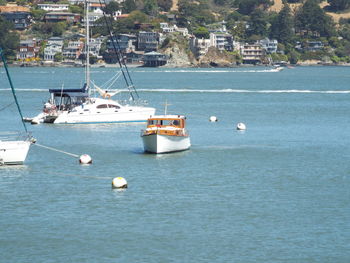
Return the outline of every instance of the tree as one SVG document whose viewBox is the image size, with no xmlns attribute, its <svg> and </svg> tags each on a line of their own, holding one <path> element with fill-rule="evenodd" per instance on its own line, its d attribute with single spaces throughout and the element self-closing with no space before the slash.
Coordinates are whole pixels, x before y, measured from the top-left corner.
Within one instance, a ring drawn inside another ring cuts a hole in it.
<svg viewBox="0 0 350 263">
<path fill-rule="evenodd" d="M 61 52 L 57 53 L 54 55 L 54 61 L 57 62 L 61 62 L 63 60 L 63 56 Z"/>
<path fill-rule="evenodd" d="M 322 36 L 329 37 L 334 34 L 334 27 L 332 22 L 332 18 L 326 15 L 323 9 L 321 9 L 319 5 L 317 0 L 307 0 L 301 8 L 297 11 L 296 18 L 296 29 L 300 32 L 305 31 L 307 35 L 316 36 Z"/>
<path fill-rule="evenodd" d="M 104 9 L 104 12 L 107 14 L 113 15 L 116 11 L 120 10 L 120 6 L 117 2 L 113 1 L 112 1 L 108 3 Z"/>
<path fill-rule="evenodd" d="M 158 7 L 157 0 L 144 0 L 144 7 L 143 9 L 144 13 L 145 13 L 151 16 L 156 16 L 158 12 Z"/>
<path fill-rule="evenodd" d="M 17 33 L 11 32 L 13 28 L 13 24 L 7 21 L 1 16 L 0 17 L 0 49 L 1 47 L 4 51 L 4 55 L 8 58 L 16 56 L 15 55 L 15 51 L 17 47 L 19 44 L 19 37 Z"/>
<path fill-rule="evenodd" d="M 173 1 L 171 0 L 157 0 L 157 3 L 159 7 L 160 8 L 164 11 L 170 11 L 171 8 L 173 4 Z"/>
<path fill-rule="evenodd" d="M 264 12 L 259 9 L 256 9 L 251 15 L 250 27 L 248 32 L 250 36 L 254 35 L 265 36 L 267 35 L 267 20 Z"/>
<path fill-rule="evenodd" d="M 271 4 L 270 0 L 237 0 L 238 4 L 238 12 L 242 14 L 247 15 L 251 14 L 258 6 L 264 6 L 265 8 L 271 5 Z"/>
<path fill-rule="evenodd" d="M 201 38 L 208 39 L 209 37 L 209 32 L 207 28 L 203 27 L 197 27 L 199 28 L 195 29 L 194 34 L 197 38 Z"/>
<path fill-rule="evenodd" d="M 284 6 L 278 15 L 273 21 L 271 27 L 271 37 L 276 39 L 281 43 L 291 43 L 294 36 L 294 32 L 293 29 L 294 27 L 292 14 L 288 4 L 284 4 Z"/>
<path fill-rule="evenodd" d="M 136 0 L 126 0 L 123 2 L 122 11 L 123 9 L 123 13 L 129 13 L 137 9 L 137 7 L 135 1 Z"/>
<path fill-rule="evenodd" d="M 335 11 L 339 11 L 344 10 L 350 7 L 350 0 L 328 0 L 328 2 L 330 5 L 330 9 L 334 10 Z"/>
</svg>

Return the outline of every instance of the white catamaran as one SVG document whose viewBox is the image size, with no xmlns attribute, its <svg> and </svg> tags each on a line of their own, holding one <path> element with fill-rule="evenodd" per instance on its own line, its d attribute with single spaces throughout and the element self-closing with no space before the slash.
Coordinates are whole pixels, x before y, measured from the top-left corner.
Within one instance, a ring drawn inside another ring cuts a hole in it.
<svg viewBox="0 0 350 263">
<path fill-rule="evenodd" d="M 141 101 L 133 83 L 126 65 L 119 51 L 119 43 L 110 31 L 110 36 L 120 68 L 120 72 L 112 79 L 106 83 L 113 83 L 121 76 L 123 77 L 130 97 L 126 102 L 117 101 L 110 98 L 123 91 L 121 90 L 110 92 L 103 89 L 91 82 L 90 77 L 90 66 L 89 62 L 90 54 L 89 45 L 90 41 L 89 30 L 89 1 L 85 0 L 85 15 L 86 37 L 85 52 L 86 56 L 85 71 L 85 83 L 83 88 L 75 89 L 50 89 L 51 98 L 44 106 L 43 112 L 31 119 L 26 119 L 34 124 L 41 123 L 41 122 L 59 124 L 116 123 L 141 122 L 146 122 L 149 117 L 155 114 L 155 108 L 145 106 L 143 101 Z M 100 96 L 91 96 L 91 90 L 97 91 Z"/>
<path fill-rule="evenodd" d="M 0 55 L 3 62 L 12 93 L 25 130 L 25 135 L 21 134 L 8 133 L 4 134 L 0 134 L 0 165 L 19 164 L 23 164 L 27 156 L 31 144 L 35 141 L 28 132 L 25 124 L 23 118 L 17 99 L 15 92 L 10 75 L 8 69 L 5 57 L 1 48 L 0 49 Z"/>
</svg>

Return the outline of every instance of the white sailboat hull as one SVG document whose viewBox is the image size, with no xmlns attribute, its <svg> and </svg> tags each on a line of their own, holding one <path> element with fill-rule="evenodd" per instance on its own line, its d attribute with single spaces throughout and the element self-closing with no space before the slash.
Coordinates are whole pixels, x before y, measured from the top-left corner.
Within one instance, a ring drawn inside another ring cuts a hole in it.
<svg viewBox="0 0 350 263">
<path fill-rule="evenodd" d="M 23 141 L 20 140 L 16 141 L 0 141 L 0 164 L 23 164 L 27 156 L 31 143 L 30 141 Z"/>
<path fill-rule="evenodd" d="M 155 114 L 155 109 L 146 107 L 133 107 L 132 111 L 128 110 L 129 111 L 120 111 L 116 112 L 114 109 L 102 110 L 100 112 L 96 111 L 84 111 L 70 112 L 66 111 L 61 113 L 54 122 L 54 124 L 79 124 L 110 123 L 127 123 L 142 122 L 146 122 L 150 116 Z"/>
<path fill-rule="evenodd" d="M 144 149 L 146 152 L 155 153 L 168 153 L 172 152 L 188 150 L 189 149 L 191 145 L 189 136 L 175 136 L 156 134 L 151 134 L 149 135 L 142 135 L 143 145 L 144 145 Z"/>
</svg>

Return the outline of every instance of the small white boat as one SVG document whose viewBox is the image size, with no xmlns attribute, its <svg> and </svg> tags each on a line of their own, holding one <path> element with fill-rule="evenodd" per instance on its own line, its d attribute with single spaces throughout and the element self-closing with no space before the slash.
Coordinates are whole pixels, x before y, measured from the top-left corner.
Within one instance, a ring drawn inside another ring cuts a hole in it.
<svg viewBox="0 0 350 263">
<path fill-rule="evenodd" d="M 143 142 L 145 152 L 154 153 L 167 153 L 188 150 L 191 146 L 190 142 L 190 138 L 188 133 L 185 127 L 186 125 L 186 117 L 181 115 L 160 115 L 154 116 L 148 119 L 147 129 L 141 131 L 141 135 Z"/>
<path fill-rule="evenodd" d="M 32 142 L 29 137 L 25 139 L 6 138 L 0 137 L 0 165 L 8 165 L 23 164 L 26 158 Z"/>
</svg>

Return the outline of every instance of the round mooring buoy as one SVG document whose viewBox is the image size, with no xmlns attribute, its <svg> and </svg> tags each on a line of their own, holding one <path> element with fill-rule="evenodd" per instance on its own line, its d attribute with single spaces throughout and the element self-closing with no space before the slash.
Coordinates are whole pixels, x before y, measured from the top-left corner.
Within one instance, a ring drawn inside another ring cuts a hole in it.
<svg viewBox="0 0 350 263">
<path fill-rule="evenodd" d="M 122 177 L 117 177 L 113 179 L 112 182 L 112 188 L 127 188 L 127 181 Z"/>
<path fill-rule="evenodd" d="M 92 159 L 91 158 L 88 154 L 84 154 L 80 156 L 79 160 L 80 164 L 90 164 L 92 163 Z"/>
<path fill-rule="evenodd" d="M 217 122 L 218 120 L 216 116 L 210 116 L 209 121 L 212 122 Z"/>
<path fill-rule="evenodd" d="M 246 125 L 243 123 L 238 123 L 236 128 L 238 129 L 236 130 L 246 130 Z"/>
</svg>

